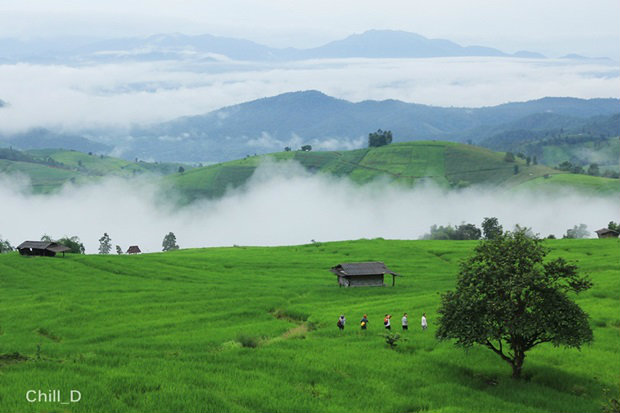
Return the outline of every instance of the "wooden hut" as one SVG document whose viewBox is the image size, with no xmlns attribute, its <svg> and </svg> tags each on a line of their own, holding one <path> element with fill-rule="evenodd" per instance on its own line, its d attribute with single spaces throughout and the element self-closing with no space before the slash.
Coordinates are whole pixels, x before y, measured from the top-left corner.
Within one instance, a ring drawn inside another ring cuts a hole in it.
<svg viewBox="0 0 620 413">
<path fill-rule="evenodd" d="M 71 250 L 71 249 L 61 244 L 55 242 L 43 241 L 26 241 L 17 246 L 18 251 L 21 255 L 38 256 L 47 256 L 52 257 L 56 255 L 56 253 L 62 253 L 64 257 L 64 253 Z"/>
<path fill-rule="evenodd" d="M 605 228 L 600 229 L 595 231 L 599 239 L 600 238 L 618 238 L 620 234 L 619 232 L 611 229 Z"/>
<path fill-rule="evenodd" d="M 329 270 L 333 273 L 338 276 L 338 284 L 342 287 L 352 287 L 371 286 L 375 287 L 385 286 L 383 277 L 387 274 L 392 275 L 392 286 L 395 286 L 395 277 L 400 275 L 387 268 L 383 262 L 360 262 L 358 263 L 345 263 L 334 266 Z"/>
<path fill-rule="evenodd" d="M 126 253 L 129 254 L 136 254 L 141 253 L 141 252 L 140 248 L 136 245 L 129 247 Z"/>
</svg>

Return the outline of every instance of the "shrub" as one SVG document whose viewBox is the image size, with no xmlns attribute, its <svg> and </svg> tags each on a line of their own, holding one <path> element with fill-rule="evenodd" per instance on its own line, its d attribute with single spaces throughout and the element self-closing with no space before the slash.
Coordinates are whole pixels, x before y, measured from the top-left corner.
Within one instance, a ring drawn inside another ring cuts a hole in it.
<svg viewBox="0 0 620 413">
<path fill-rule="evenodd" d="M 398 333 L 394 333 L 390 332 L 391 333 L 386 333 L 382 336 L 384 337 L 386 342 L 390 347 L 391 349 L 395 349 L 397 346 L 397 342 L 401 340 L 406 342 L 406 339 L 402 338 Z"/>
<path fill-rule="evenodd" d="M 243 346 L 241 347 L 250 348 L 254 348 L 258 347 L 259 343 L 259 338 L 253 336 L 245 335 L 247 334 L 242 334 L 238 336 L 237 341 Z"/>
</svg>

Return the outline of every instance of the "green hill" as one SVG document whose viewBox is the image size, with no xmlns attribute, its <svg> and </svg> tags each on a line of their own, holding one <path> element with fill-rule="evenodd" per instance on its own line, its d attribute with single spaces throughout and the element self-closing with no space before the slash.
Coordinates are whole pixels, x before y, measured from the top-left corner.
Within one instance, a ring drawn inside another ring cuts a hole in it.
<svg viewBox="0 0 620 413">
<path fill-rule="evenodd" d="M 169 163 L 153 163 L 141 161 L 133 162 L 108 156 L 61 149 L 43 149 L 23 151 L 4 148 L 0 148 L 0 173 L 25 175 L 30 179 L 33 191 L 39 193 L 46 193 L 57 189 L 67 182 L 81 183 L 91 181 L 106 176 L 131 177 L 147 173 L 153 173 L 159 175 L 176 173 L 181 164 Z M 181 165 L 187 170 L 193 167 L 186 165 Z"/>
<path fill-rule="evenodd" d="M 564 257 L 589 274 L 595 286 L 574 299 L 589 315 L 595 342 L 578 350 L 542 345 L 529 352 L 524 369 L 525 381 L 512 380 L 509 366 L 489 350 L 475 346 L 467 352 L 434 338 L 440 294 L 454 287 L 459 260 L 471 254 L 475 241 L 400 241 L 368 240 L 270 248 L 240 247 L 187 250 L 134 256 L 68 255 L 64 258 L 22 257 L 14 253 L 0 255 L 0 409 L 4 412 L 45 411 L 87 411 L 141 412 L 150 411 L 257 412 L 600 412 L 609 388 L 609 397 L 618 398 L 620 327 L 619 240 L 549 240 L 550 258 Z M 401 276 L 393 288 L 338 288 L 335 276 L 327 270 L 339 262 L 382 260 Z M 382 336 L 382 317 L 389 312 L 396 318 L 408 311 L 411 327 L 395 351 L 388 348 Z M 74 405 L 27 403 L 24 396 L 28 389 L 60 389 L 66 398 L 70 389 L 80 390 L 83 400 Z M 364 312 L 370 317 L 369 330 L 362 334 L 357 324 Z M 418 327 L 421 313 L 426 311 L 430 328 L 423 333 Z M 344 312 L 349 322 L 342 333 L 336 327 L 337 317 Z"/>
<path fill-rule="evenodd" d="M 134 162 L 107 156 L 71 151 L 52 149 L 21 151 L 0 148 L 0 173 L 21 174 L 30 178 L 33 190 L 39 193 L 51 192 L 68 182 L 82 183 L 91 182 L 105 176 L 134 177 L 142 174 L 169 175 L 163 179 L 167 189 L 175 189 L 185 202 L 206 197 L 220 197 L 230 188 L 238 187 L 246 183 L 258 167 L 266 161 L 296 161 L 310 172 L 347 178 L 361 185 L 377 179 L 383 179 L 406 187 L 431 182 L 445 188 L 459 188 L 478 185 L 504 190 L 524 187 L 539 190 L 574 189 L 590 194 L 620 194 L 620 180 L 570 174 L 541 165 L 526 165 L 525 161 L 518 158 L 513 162 L 505 162 L 503 152 L 495 152 L 485 148 L 457 143 L 432 141 L 418 141 L 390 145 L 377 148 L 346 151 L 294 151 L 247 157 L 243 159 L 198 168 L 174 163 L 152 163 L 141 161 Z M 185 173 L 177 173 L 181 165 L 185 169 Z"/>
<path fill-rule="evenodd" d="M 505 162 L 503 153 L 475 146 L 447 142 L 420 141 L 394 144 L 377 148 L 332 152 L 323 151 L 311 152 L 296 151 L 249 157 L 239 160 L 198 168 L 183 174 L 176 174 L 167 178 L 168 184 L 175 188 L 188 200 L 204 197 L 217 197 L 223 195 L 228 188 L 235 188 L 246 183 L 258 166 L 266 160 L 278 161 L 291 160 L 297 161 L 308 170 L 315 173 L 325 173 L 340 177 L 346 177 L 357 183 L 367 183 L 379 177 L 406 186 L 410 186 L 424 182 L 433 182 L 445 188 L 456 188 L 474 185 L 483 185 L 503 189 L 516 188 L 536 179 L 538 189 L 555 188 L 560 180 L 554 180 L 552 185 L 547 185 L 548 179 L 543 178 L 560 174 L 565 175 L 561 181 L 564 188 L 584 190 L 591 194 L 620 193 L 620 181 L 588 176 L 590 184 L 586 186 L 580 185 L 585 177 L 561 172 L 542 165 L 526 165 L 525 161 L 517 158 L 514 162 Z M 519 167 L 515 175 L 515 165 Z"/>
</svg>

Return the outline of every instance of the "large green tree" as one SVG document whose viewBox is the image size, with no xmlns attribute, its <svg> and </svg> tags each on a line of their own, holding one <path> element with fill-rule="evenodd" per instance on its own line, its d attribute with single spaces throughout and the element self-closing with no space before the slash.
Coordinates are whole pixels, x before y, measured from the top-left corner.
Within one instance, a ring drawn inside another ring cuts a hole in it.
<svg viewBox="0 0 620 413">
<path fill-rule="evenodd" d="M 495 239 L 503 234 L 503 229 L 496 217 L 485 217 L 482 223 L 482 227 L 483 237 L 486 239 Z"/>
<path fill-rule="evenodd" d="M 578 347 L 592 341 L 593 336 L 588 320 L 588 315 L 571 299 L 570 294 L 577 293 L 592 287 L 587 277 L 579 275 L 576 266 L 560 258 L 544 262 L 547 251 L 539 238 L 529 236 L 524 228 L 511 232 L 507 232 L 494 239 L 481 241 L 472 256 L 462 262 L 458 277 L 456 291 L 450 291 L 442 295 L 438 324 L 437 337 L 441 340 L 455 339 L 458 346 L 469 347 L 478 344 L 488 348 L 512 366 L 512 377 L 520 378 L 527 351 L 540 344 L 551 343 L 555 346 Z"/>
<path fill-rule="evenodd" d="M 368 147 L 378 147 L 387 145 L 391 143 L 393 138 L 392 137 L 392 132 L 388 130 L 384 131 L 379 129 L 375 132 L 369 133 L 368 138 Z"/>
</svg>

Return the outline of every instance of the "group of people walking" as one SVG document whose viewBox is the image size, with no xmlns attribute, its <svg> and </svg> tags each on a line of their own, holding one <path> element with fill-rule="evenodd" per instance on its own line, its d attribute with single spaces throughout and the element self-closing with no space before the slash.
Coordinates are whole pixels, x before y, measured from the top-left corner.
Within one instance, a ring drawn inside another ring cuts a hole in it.
<svg viewBox="0 0 620 413">
<path fill-rule="evenodd" d="M 401 326 L 403 331 L 408 330 L 409 323 L 408 314 L 404 313 L 401 319 Z M 384 328 L 387 330 L 391 330 L 392 323 L 391 322 L 392 315 L 386 313 L 384 320 Z M 367 331 L 369 322 L 367 314 L 365 313 L 360 321 L 360 328 Z M 337 325 L 340 330 L 344 330 L 346 322 L 345 314 L 341 314 L 338 320 Z M 426 330 L 428 326 L 426 317 L 426 313 L 423 313 L 421 319 L 421 326 L 422 330 Z"/>
</svg>

